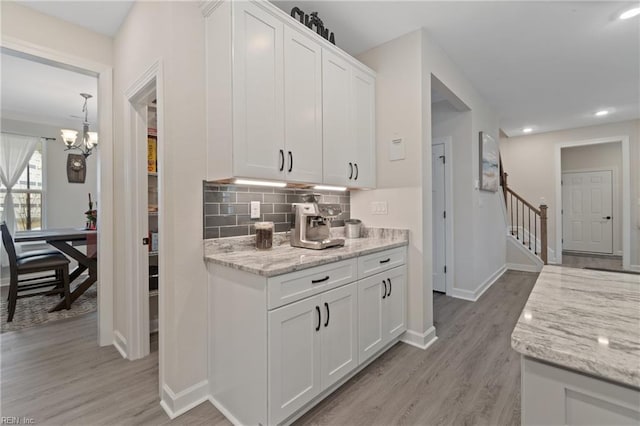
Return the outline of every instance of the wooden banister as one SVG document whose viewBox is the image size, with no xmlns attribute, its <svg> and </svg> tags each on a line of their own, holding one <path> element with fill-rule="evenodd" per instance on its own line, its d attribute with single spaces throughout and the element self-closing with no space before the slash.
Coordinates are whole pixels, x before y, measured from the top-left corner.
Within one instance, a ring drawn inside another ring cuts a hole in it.
<svg viewBox="0 0 640 426">
<path fill-rule="evenodd" d="M 501 180 L 507 213 L 510 220 L 510 231 L 512 235 L 540 257 L 544 264 L 547 264 L 548 258 L 548 241 L 547 237 L 548 223 L 547 208 L 546 204 L 542 204 L 537 208 L 527 201 L 508 186 L 508 174 L 503 170 L 501 161 L 500 159 Z M 540 234 L 540 243 L 538 243 L 538 230 Z"/>
</svg>

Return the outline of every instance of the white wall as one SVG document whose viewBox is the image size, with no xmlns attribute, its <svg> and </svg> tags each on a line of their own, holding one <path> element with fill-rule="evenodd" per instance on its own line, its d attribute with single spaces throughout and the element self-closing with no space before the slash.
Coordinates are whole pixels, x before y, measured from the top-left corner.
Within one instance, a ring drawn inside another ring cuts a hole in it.
<svg viewBox="0 0 640 426">
<path fill-rule="evenodd" d="M 3 40 L 17 39 L 45 49 L 49 49 L 102 64 L 109 65 L 112 61 L 112 40 L 108 37 L 88 30 L 84 28 L 41 13 L 21 5 L 14 1 L 2 0 L 0 4 L 0 15 Z"/>
<path fill-rule="evenodd" d="M 561 149 L 561 172 L 584 171 L 607 170 L 612 170 L 612 189 L 613 243 L 613 248 L 614 254 L 621 255 L 623 247 L 622 244 L 622 184 L 621 180 L 622 174 L 622 150 L 621 143 L 609 143 L 603 144 L 581 146 Z"/>
<path fill-rule="evenodd" d="M 639 241 L 640 235 L 638 231 L 638 202 L 640 195 L 640 120 L 633 120 L 621 122 L 517 137 L 505 138 L 501 139 L 500 147 L 505 170 L 509 175 L 509 186 L 535 205 L 539 203 L 541 197 L 545 197 L 549 210 L 549 247 L 556 248 L 555 188 L 554 153 L 556 145 L 567 142 L 606 138 L 625 135 L 629 137 L 631 185 L 631 243 L 630 264 L 635 265 L 640 265 Z"/>
<path fill-rule="evenodd" d="M 14 120 L 2 118 L 2 130 L 22 134 L 38 136 L 55 137 L 56 141 L 43 141 L 44 152 L 45 216 L 45 228 L 81 227 L 85 225 L 86 219 L 84 213 L 88 208 L 88 192 L 95 199 L 97 192 L 97 172 L 96 155 L 87 157 L 87 173 L 85 183 L 69 183 L 66 174 L 66 166 L 67 156 L 69 152 L 65 151 L 65 146 L 60 137 L 60 130 L 63 126 L 67 128 L 72 123 L 62 122 L 56 125 Z"/>
<path fill-rule="evenodd" d="M 432 287 L 431 126 L 431 74 L 435 75 L 472 110 L 470 132 L 460 146 L 456 156 L 455 179 L 457 215 L 455 225 L 465 232 L 466 240 L 456 247 L 456 263 L 461 271 L 455 282 L 463 297 L 472 297 L 481 291 L 481 285 L 506 263 L 506 243 L 499 194 L 480 193 L 472 188 L 478 172 L 478 131 L 483 130 L 498 134 L 497 118 L 492 110 L 481 98 L 462 74 L 422 29 L 393 40 L 361 54 L 358 58 L 377 72 L 376 91 L 377 189 L 370 191 L 352 191 L 351 196 L 352 217 L 361 218 L 367 226 L 401 227 L 410 229 L 408 308 L 408 329 L 414 333 L 425 334 L 433 326 Z M 391 140 L 402 136 L 406 145 L 406 156 L 404 160 L 389 162 L 388 147 Z M 388 201 L 389 215 L 372 215 L 370 205 L 371 201 Z"/>
<path fill-rule="evenodd" d="M 475 190 L 474 186 L 479 177 L 479 131 L 485 131 L 498 138 L 498 119 L 496 114 L 466 78 L 464 74 L 429 36 L 427 31 L 423 31 L 423 75 L 429 86 L 430 95 L 431 75 L 435 76 L 471 110 L 471 132 L 465 141 L 454 150 L 454 231 L 463 238 L 461 243 L 456 238 L 456 274 L 454 292 L 457 296 L 475 299 L 495 275 L 504 267 L 506 260 L 506 240 L 504 236 L 504 220 L 501 210 L 501 192 L 493 193 Z M 432 190 L 429 185 L 425 190 Z M 429 144 L 431 136 L 429 131 Z"/>
<path fill-rule="evenodd" d="M 124 217 L 126 213 L 126 184 L 124 179 L 125 147 L 123 143 L 125 92 L 158 58 L 163 61 L 164 81 L 158 82 L 164 89 L 165 164 L 160 173 L 164 174 L 167 211 L 160 212 L 171 230 L 167 235 L 161 235 L 167 248 L 163 294 L 165 321 L 161 336 L 160 353 L 161 387 L 177 395 L 207 379 L 207 281 L 202 249 L 202 182 L 205 177 L 206 142 L 205 127 L 204 20 L 196 2 L 136 2 L 114 40 L 114 129 L 116 174 L 114 183 L 116 195 L 116 245 L 124 242 Z M 125 259 L 119 257 L 116 268 L 116 329 L 127 338 L 127 286 L 134 285 L 124 271 Z"/>
</svg>

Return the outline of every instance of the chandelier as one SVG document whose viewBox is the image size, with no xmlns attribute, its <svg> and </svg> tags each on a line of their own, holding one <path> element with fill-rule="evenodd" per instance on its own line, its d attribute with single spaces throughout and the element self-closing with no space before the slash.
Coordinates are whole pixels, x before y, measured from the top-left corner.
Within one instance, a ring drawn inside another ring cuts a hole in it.
<svg viewBox="0 0 640 426">
<path fill-rule="evenodd" d="M 87 106 L 88 99 L 92 98 L 92 95 L 85 93 L 80 93 L 80 96 L 84 98 L 84 103 L 82 109 L 84 116 L 82 136 L 82 140 L 78 141 L 78 131 L 67 129 L 61 129 L 62 139 L 66 146 L 66 150 L 79 150 L 85 158 L 91 155 L 93 149 L 98 143 L 98 136 L 97 132 L 89 131 L 88 112 L 88 104 Z"/>
</svg>

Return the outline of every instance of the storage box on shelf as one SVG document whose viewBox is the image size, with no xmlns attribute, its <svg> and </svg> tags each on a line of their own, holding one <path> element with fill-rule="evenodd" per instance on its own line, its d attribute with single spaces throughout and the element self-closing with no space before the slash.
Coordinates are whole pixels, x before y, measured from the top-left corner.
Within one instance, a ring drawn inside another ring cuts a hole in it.
<svg viewBox="0 0 640 426">
<path fill-rule="evenodd" d="M 248 1 L 244 2 L 204 2 L 202 8 L 206 24 L 207 113 L 210 118 L 207 122 L 208 153 L 207 181 L 237 177 L 282 180 L 305 183 L 322 183 L 352 187 L 375 187 L 375 72 L 317 35 L 270 3 Z"/>
<path fill-rule="evenodd" d="M 224 413 L 242 424 L 280 424 L 292 421 L 321 400 L 396 342 L 406 329 L 406 247 L 399 247 L 271 277 L 265 277 L 209 262 L 210 375 L 212 401 Z"/>
</svg>

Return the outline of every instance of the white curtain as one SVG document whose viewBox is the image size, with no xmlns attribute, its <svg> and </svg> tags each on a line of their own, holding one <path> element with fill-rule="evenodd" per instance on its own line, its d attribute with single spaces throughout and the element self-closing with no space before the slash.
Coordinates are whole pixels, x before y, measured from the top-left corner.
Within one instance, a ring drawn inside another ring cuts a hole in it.
<svg viewBox="0 0 640 426">
<path fill-rule="evenodd" d="M 16 230 L 16 223 L 13 199 L 11 191 L 13 187 L 17 182 L 28 163 L 39 141 L 39 137 L 34 137 L 2 133 L 0 141 L 0 181 L 7 191 L 5 196 L 2 216 L 1 220 L 5 220 L 9 229 L 13 236 Z"/>
</svg>

